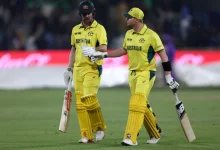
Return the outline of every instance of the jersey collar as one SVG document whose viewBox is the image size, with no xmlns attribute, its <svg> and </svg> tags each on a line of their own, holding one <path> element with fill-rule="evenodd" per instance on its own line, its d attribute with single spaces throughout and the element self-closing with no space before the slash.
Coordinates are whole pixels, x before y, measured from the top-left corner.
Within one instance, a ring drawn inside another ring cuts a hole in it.
<svg viewBox="0 0 220 150">
<path fill-rule="evenodd" d="M 92 24 L 88 27 L 86 28 L 95 28 L 98 24 L 96 20 L 94 20 Z M 81 24 L 80 28 L 84 28 L 83 24 L 81 22 Z"/>
<path fill-rule="evenodd" d="M 133 29 L 133 34 L 142 34 L 142 35 L 146 32 L 147 28 L 147 27 L 144 23 L 144 25 L 140 31 L 141 32 L 136 33 Z"/>
</svg>

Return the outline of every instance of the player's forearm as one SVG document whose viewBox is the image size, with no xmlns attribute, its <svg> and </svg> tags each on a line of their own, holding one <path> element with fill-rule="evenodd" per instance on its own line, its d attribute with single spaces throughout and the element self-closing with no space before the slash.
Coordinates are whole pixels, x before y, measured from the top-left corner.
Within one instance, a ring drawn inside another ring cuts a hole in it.
<svg viewBox="0 0 220 150">
<path fill-rule="evenodd" d="M 106 57 L 119 57 L 124 55 L 128 53 L 127 52 L 125 49 L 121 48 L 120 49 L 116 49 L 109 52 L 108 51 L 108 56 Z"/>
<path fill-rule="evenodd" d="M 107 45 L 101 45 L 95 48 L 97 50 L 95 51 L 106 52 L 107 50 Z"/>
<path fill-rule="evenodd" d="M 164 50 L 160 50 L 158 53 L 158 54 L 160 57 L 162 61 L 162 63 L 166 63 L 170 61 L 169 60 L 165 50 L 163 49 Z M 164 74 L 167 75 L 168 75 L 172 72 L 170 71 L 168 71 L 164 70 Z"/>
<path fill-rule="evenodd" d="M 168 57 L 165 50 L 163 49 L 159 51 L 158 54 L 160 57 L 162 61 L 163 62 L 167 62 L 168 60 L 169 62 Z"/>
<path fill-rule="evenodd" d="M 72 46 L 69 56 L 69 59 L 68 68 L 73 68 L 73 67 L 75 60 L 75 47 Z"/>
</svg>

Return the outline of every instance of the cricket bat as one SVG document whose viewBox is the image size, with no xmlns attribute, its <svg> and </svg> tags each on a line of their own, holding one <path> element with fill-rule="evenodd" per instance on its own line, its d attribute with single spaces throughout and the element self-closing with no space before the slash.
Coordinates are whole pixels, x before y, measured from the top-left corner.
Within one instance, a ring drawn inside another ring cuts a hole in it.
<svg viewBox="0 0 220 150">
<path fill-rule="evenodd" d="M 186 112 L 183 104 L 182 101 L 179 100 L 178 96 L 176 91 L 173 91 L 175 98 L 176 108 L 177 114 L 181 124 L 183 130 L 186 137 L 189 143 L 190 142 L 191 142 L 195 140 L 196 138 L 190 122 L 188 116 Z"/>
<path fill-rule="evenodd" d="M 65 132 L 67 131 L 68 125 L 69 120 L 70 116 L 71 101 L 72 95 L 71 88 L 72 84 L 72 80 L 70 80 L 68 84 L 68 86 L 67 90 L 65 90 L 64 98 L 62 107 L 61 116 L 59 127 L 59 131 L 66 133 Z"/>
</svg>

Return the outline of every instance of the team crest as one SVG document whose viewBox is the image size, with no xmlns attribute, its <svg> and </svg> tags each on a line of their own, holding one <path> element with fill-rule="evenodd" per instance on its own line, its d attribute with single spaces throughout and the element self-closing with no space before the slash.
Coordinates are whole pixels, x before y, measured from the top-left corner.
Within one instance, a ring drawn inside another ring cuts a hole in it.
<svg viewBox="0 0 220 150">
<path fill-rule="evenodd" d="M 94 33 L 91 31 L 89 33 L 88 31 L 88 36 L 93 36 Z"/>
<path fill-rule="evenodd" d="M 83 9 L 88 9 L 88 7 L 89 6 L 85 5 L 84 4 Z"/>
<path fill-rule="evenodd" d="M 144 38 L 141 38 L 139 41 L 139 43 L 144 43 L 145 42 Z"/>
</svg>

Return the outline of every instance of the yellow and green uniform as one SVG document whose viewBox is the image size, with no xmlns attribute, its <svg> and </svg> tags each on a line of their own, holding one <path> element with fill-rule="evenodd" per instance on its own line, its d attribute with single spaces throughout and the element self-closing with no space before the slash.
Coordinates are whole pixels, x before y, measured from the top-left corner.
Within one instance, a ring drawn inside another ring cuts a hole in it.
<svg viewBox="0 0 220 150">
<path fill-rule="evenodd" d="M 88 56 L 84 56 L 82 52 L 81 46 L 85 45 L 88 46 L 92 47 L 96 47 L 100 45 L 107 45 L 107 37 L 105 28 L 100 24 L 96 21 L 94 20 L 90 27 L 84 28 L 82 24 L 76 25 L 72 30 L 71 41 L 71 45 L 75 47 L 76 49 L 75 55 L 74 72 L 74 85 L 75 91 L 80 91 L 84 93 L 84 95 L 92 94 L 96 94 L 100 83 L 101 77 L 102 68 L 103 60 L 100 60 L 95 63 L 91 62 Z M 91 87 L 92 84 L 92 89 Z"/>
<path fill-rule="evenodd" d="M 145 25 L 144 25 L 140 32 L 136 33 L 132 28 L 132 30 L 128 30 L 125 36 L 123 44 L 123 48 L 127 50 L 128 57 L 129 61 L 129 84 L 131 88 L 132 93 L 136 92 L 140 92 L 148 95 L 150 88 L 144 85 L 148 84 L 151 79 L 155 76 L 156 66 L 156 62 L 155 53 L 163 49 L 164 49 L 164 47 L 157 33 L 150 29 Z M 140 82 L 139 80 L 135 80 L 139 74 L 140 78 Z M 138 84 L 138 87 L 135 86 Z M 140 77 L 142 76 L 143 78 Z"/>
<path fill-rule="evenodd" d="M 71 45 L 76 47 L 75 60 L 74 67 L 82 67 L 88 65 L 92 66 L 97 65 L 101 65 L 103 64 L 103 60 L 100 60 L 95 63 L 95 64 L 90 61 L 88 57 L 84 56 L 82 53 L 81 46 L 86 45 L 86 46 L 95 47 L 102 45 L 107 45 L 107 37 L 105 28 L 100 24 L 96 21 L 94 20 L 90 27 L 84 28 L 82 24 L 76 25 L 72 30 L 71 41 Z"/>
<path fill-rule="evenodd" d="M 81 131 L 82 138 L 86 137 L 92 140 L 93 138 L 92 131 L 95 132 L 98 130 L 105 130 L 106 126 L 103 119 L 99 103 L 96 95 L 100 84 L 102 69 L 103 60 L 100 60 L 94 63 L 91 62 L 88 56 L 84 56 L 82 52 L 81 46 L 85 46 L 96 47 L 102 45 L 107 45 L 107 37 L 105 28 L 100 24 L 94 20 L 90 26 L 86 28 L 81 24 L 76 25 L 72 30 L 71 41 L 71 45 L 76 48 L 75 54 L 74 73 L 73 71 L 74 79 L 74 86 L 76 97 L 76 108 Z"/>
<path fill-rule="evenodd" d="M 165 48 L 164 47 L 157 33 L 150 29 L 144 24 L 141 31 L 137 33 L 132 29 L 127 31 L 124 40 L 123 44 L 123 48 L 127 51 L 129 62 L 129 84 L 132 96 L 130 101 L 129 108 L 129 115 L 126 129 L 124 138 L 127 138 L 128 135 L 135 144 L 137 135 L 144 121 L 144 123 L 151 132 L 151 133 L 155 138 L 159 138 L 160 136 L 156 128 L 156 120 L 154 116 L 149 108 L 147 108 L 148 98 L 151 89 L 153 85 L 155 80 L 156 66 L 156 62 L 155 53 Z M 134 125 L 134 120 L 137 120 Z"/>
<path fill-rule="evenodd" d="M 132 29 L 128 31 L 127 32 L 125 36 L 123 44 L 123 48 L 127 50 L 128 55 L 129 59 L 129 70 L 145 71 L 148 70 L 156 71 L 156 62 L 155 53 L 163 49 L 164 49 L 164 47 L 162 43 L 160 38 L 157 33 L 150 29 L 145 25 L 144 25 L 140 32 L 137 33 Z"/>
</svg>

